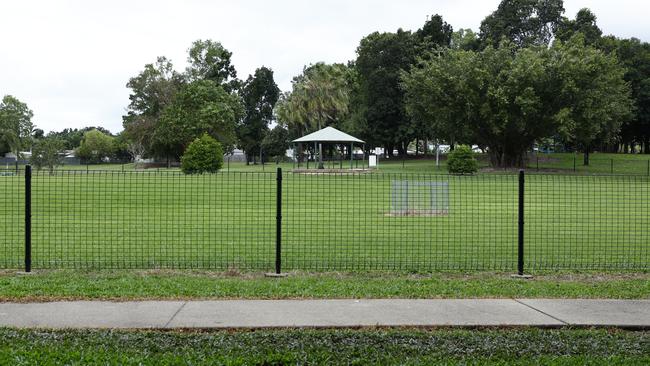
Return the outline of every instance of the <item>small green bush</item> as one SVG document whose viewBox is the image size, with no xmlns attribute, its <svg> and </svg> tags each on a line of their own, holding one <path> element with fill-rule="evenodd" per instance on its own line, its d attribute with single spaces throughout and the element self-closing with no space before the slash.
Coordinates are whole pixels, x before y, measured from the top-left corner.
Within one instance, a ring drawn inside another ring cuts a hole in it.
<svg viewBox="0 0 650 366">
<path fill-rule="evenodd" d="M 192 174 L 215 173 L 223 167 L 223 149 L 221 144 L 216 140 L 207 134 L 204 134 L 203 136 L 194 140 L 187 148 L 181 158 L 181 170 L 186 174 Z"/>
<path fill-rule="evenodd" d="M 447 166 L 449 173 L 454 174 L 475 174 L 478 170 L 478 162 L 475 157 L 474 153 L 469 146 L 465 145 L 460 145 L 454 149 L 454 151 L 450 152 L 448 156 Z"/>
</svg>

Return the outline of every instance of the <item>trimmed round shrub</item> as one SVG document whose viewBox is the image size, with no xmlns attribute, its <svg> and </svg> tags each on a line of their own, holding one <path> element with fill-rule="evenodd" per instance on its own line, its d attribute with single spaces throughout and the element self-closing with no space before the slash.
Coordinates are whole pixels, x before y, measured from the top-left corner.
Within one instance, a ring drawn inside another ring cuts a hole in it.
<svg viewBox="0 0 650 366">
<path fill-rule="evenodd" d="M 447 162 L 447 166 L 449 173 L 454 174 L 475 174 L 478 170 L 478 162 L 475 157 L 475 154 L 468 145 L 461 145 L 456 147 L 453 151 L 449 153 Z"/>
<path fill-rule="evenodd" d="M 215 173 L 223 167 L 223 149 L 221 144 L 216 140 L 207 134 L 204 135 L 194 140 L 187 148 L 181 158 L 181 170 L 186 174 L 192 174 Z"/>
</svg>

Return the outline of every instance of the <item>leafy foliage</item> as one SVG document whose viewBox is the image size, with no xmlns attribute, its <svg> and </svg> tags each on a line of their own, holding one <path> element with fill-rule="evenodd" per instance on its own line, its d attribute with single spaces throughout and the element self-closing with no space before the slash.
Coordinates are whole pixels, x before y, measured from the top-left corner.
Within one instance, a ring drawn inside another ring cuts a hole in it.
<svg viewBox="0 0 650 366">
<path fill-rule="evenodd" d="M 632 92 L 632 96 L 635 106 L 632 118 L 623 124 L 619 138 L 626 147 L 622 150 L 627 152 L 630 146 L 634 143 L 642 144 L 646 154 L 650 154 L 650 44 L 646 42 L 642 42 L 638 39 L 620 39 L 610 36 L 602 38 L 599 46 L 607 53 L 613 53 L 618 59 L 625 69 L 624 79 L 629 83 Z"/>
<path fill-rule="evenodd" d="M 246 153 L 247 163 L 259 155 L 262 141 L 268 132 L 268 125 L 273 119 L 273 110 L 279 98 L 280 91 L 275 82 L 273 76 L 273 71 L 265 67 L 256 70 L 254 76 L 249 76 L 242 88 L 241 93 L 245 114 L 241 122 L 237 127 L 237 135 L 239 140 L 239 144 Z"/>
<path fill-rule="evenodd" d="M 292 91 L 281 98 L 277 111 L 279 121 L 291 127 L 297 127 L 302 133 L 309 132 L 331 125 L 336 125 L 346 118 L 349 106 L 348 69 L 344 64 L 330 64 L 318 63 L 304 68 L 303 73 L 292 80 Z"/>
<path fill-rule="evenodd" d="M 448 156 L 447 167 L 449 172 L 453 174 L 475 174 L 478 170 L 478 162 L 475 157 L 473 152 L 469 146 L 465 145 L 458 145 L 454 150 L 450 152 Z"/>
<path fill-rule="evenodd" d="M 34 166 L 38 170 L 46 167 L 50 172 L 52 174 L 57 166 L 62 165 L 63 160 L 61 153 L 64 148 L 64 143 L 60 139 L 53 137 L 50 137 L 42 139 L 36 141 L 32 149 L 32 154 L 30 158 L 30 164 Z"/>
<path fill-rule="evenodd" d="M 564 11 L 563 0 L 502 0 L 497 9 L 483 20 L 480 27 L 480 39 L 484 46 L 498 46 L 504 39 L 511 42 L 519 48 L 534 46 L 548 46 L 561 20 Z"/>
<path fill-rule="evenodd" d="M 217 173 L 223 167 L 223 150 L 221 144 L 216 140 L 207 134 L 204 135 L 194 140 L 186 149 L 181 159 L 181 168 L 184 174 L 189 174 Z"/>
<path fill-rule="evenodd" d="M 114 151 L 115 151 L 114 138 L 96 129 L 85 132 L 82 142 L 75 152 L 77 157 L 78 157 L 87 163 L 100 163 L 111 157 Z"/>
<path fill-rule="evenodd" d="M 595 46 L 600 42 L 602 31 L 596 24 L 597 16 L 585 7 L 577 13 L 575 21 L 567 18 L 563 17 L 555 34 L 557 39 L 566 42 L 578 33 L 583 35 L 585 44 Z"/>
<path fill-rule="evenodd" d="M 621 123 L 629 114 L 632 107 L 627 86 L 623 79 L 624 72 L 615 59 L 585 45 L 578 34 L 566 46 L 559 42 L 552 48 L 519 48 L 504 42 L 497 48 L 489 47 L 478 53 L 452 50 L 422 62 L 403 77 L 407 109 L 414 121 L 430 127 L 433 133 L 455 143 L 460 131 L 463 140 L 487 147 L 493 167 L 525 167 L 525 153 L 539 139 L 559 134 L 588 152 L 594 141 L 611 139 L 617 133 Z"/>
<path fill-rule="evenodd" d="M 178 159 L 192 141 L 206 133 L 220 141 L 226 151 L 232 151 L 236 138 L 235 129 L 236 123 L 244 113 L 239 97 L 234 94 L 227 93 L 221 86 L 210 80 L 198 80 L 186 85 L 176 96 L 174 100 L 164 111 L 159 122 L 155 127 L 154 140 L 163 147 L 167 155 Z"/>
<path fill-rule="evenodd" d="M 79 129 L 66 128 L 58 132 L 56 131 L 52 131 L 47 134 L 47 138 L 54 138 L 58 139 L 63 143 L 64 149 L 68 150 L 72 150 L 78 148 L 81 144 L 85 133 L 93 130 L 97 130 L 108 136 L 112 135 L 110 131 L 104 128 L 99 126 L 95 127 L 87 127 Z"/>
<path fill-rule="evenodd" d="M 0 104 L 0 152 L 13 152 L 18 158 L 22 149 L 28 147 L 34 126 L 31 121 L 34 113 L 29 109 L 27 105 L 11 95 L 5 95 Z"/>
<path fill-rule="evenodd" d="M 633 101 L 630 97 L 630 89 L 624 78 L 625 70 L 619 65 L 618 61 L 614 55 L 605 55 L 602 51 L 589 47 L 585 47 L 583 34 L 577 34 L 565 44 L 557 41 L 552 50 L 552 73 L 558 77 L 558 85 L 557 94 L 559 110 L 555 116 L 557 122 L 559 134 L 570 144 L 576 145 L 585 154 L 584 165 L 589 165 L 589 153 L 593 148 L 594 142 L 598 140 L 611 141 L 618 133 L 623 122 L 631 117 Z"/>
<path fill-rule="evenodd" d="M 277 125 L 271 130 L 267 133 L 262 142 L 261 146 L 265 156 L 275 157 L 277 159 L 283 159 L 286 154 L 286 151 L 289 147 L 290 143 L 288 130 L 281 125 Z"/>
<path fill-rule="evenodd" d="M 477 92 L 481 86 L 476 84 L 482 80 L 474 68 L 478 58 L 477 53 L 465 51 L 447 51 L 428 61 L 424 61 L 409 72 L 402 73 L 402 86 L 405 92 L 405 107 L 413 122 L 426 135 L 445 139 L 451 146 L 458 142 L 468 142 L 471 136 L 470 126 L 472 110 L 476 109 L 478 105 L 478 97 Z"/>
<path fill-rule="evenodd" d="M 448 47 L 451 43 L 453 32 L 452 26 L 444 21 L 441 15 L 436 14 L 427 20 L 422 28 L 415 32 L 415 36 L 420 44 L 426 44 L 425 48 L 431 48 Z"/>
<path fill-rule="evenodd" d="M 359 88 L 365 108 L 365 118 L 367 125 L 367 134 L 373 138 L 367 142 L 379 146 L 384 146 L 390 155 L 396 147 L 401 155 L 405 154 L 407 145 L 416 135 L 403 103 L 404 93 L 400 86 L 400 75 L 402 71 L 408 70 L 415 61 L 416 51 L 414 36 L 410 32 L 399 29 L 396 33 L 373 33 L 362 39 L 357 50 L 357 59 L 355 65 L 359 75 Z"/>
<path fill-rule="evenodd" d="M 210 80 L 219 85 L 223 86 L 226 91 L 230 92 L 237 89 L 239 82 L 236 78 L 237 74 L 235 68 L 231 63 L 231 59 L 232 53 L 227 50 L 220 42 L 216 42 L 208 39 L 209 40 L 198 40 L 193 42 L 188 52 L 188 56 L 187 61 L 189 65 L 186 70 L 187 78 L 191 81 L 206 80 Z"/>
<path fill-rule="evenodd" d="M 183 76 L 174 71 L 172 62 L 164 57 L 158 57 L 156 64 L 146 64 L 143 71 L 129 80 L 126 87 L 131 88 L 130 103 L 127 109 L 127 115 L 123 117 L 123 125 L 125 129 L 125 135 L 128 140 L 144 147 L 149 156 L 164 155 L 164 145 L 154 139 L 155 128 L 158 124 L 163 112 L 172 102 L 178 92 L 185 83 Z"/>
</svg>

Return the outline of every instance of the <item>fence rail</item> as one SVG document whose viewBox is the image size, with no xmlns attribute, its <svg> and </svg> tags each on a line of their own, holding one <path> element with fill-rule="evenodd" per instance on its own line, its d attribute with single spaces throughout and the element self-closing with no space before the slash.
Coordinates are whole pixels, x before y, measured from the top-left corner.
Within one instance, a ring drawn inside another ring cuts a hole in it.
<svg viewBox="0 0 650 366">
<path fill-rule="evenodd" d="M 133 269 L 148 268 L 274 270 L 389 270 L 412 271 L 456 270 L 488 270 L 528 272 L 557 269 L 578 270 L 646 270 L 650 268 L 650 178 L 641 176 L 592 176 L 527 174 L 487 174 L 471 176 L 367 173 L 271 173 L 249 172 L 188 176 L 179 172 L 63 171 L 34 171 L 30 178 L 26 170 L 0 172 L 0 255 L 0 267 L 11 269 L 29 265 L 34 268 Z M 28 249 L 31 234 L 31 259 Z"/>
</svg>

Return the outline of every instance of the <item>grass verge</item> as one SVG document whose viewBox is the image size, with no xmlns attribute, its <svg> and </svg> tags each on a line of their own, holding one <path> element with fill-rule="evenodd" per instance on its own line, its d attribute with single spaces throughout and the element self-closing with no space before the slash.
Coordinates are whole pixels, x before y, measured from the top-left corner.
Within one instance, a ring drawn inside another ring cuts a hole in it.
<svg viewBox="0 0 650 366">
<path fill-rule="evenodd" d="M 285 278 L 267 278 L 261 273 L 242 273 L 191 271 L 113 271 L 91 272 L 61 270 L 63 271 L 40 271 L 30 275 L 20 275 L 8 271 L 0 272 L 0 301 L 44 301 L 68 299 L 109 299 L 113 300 L 201 298 L 212 299 L 230 299 L 355 298 L 590 298 L 636 299 L 650 298 L 650 274 L 550 274 L 538 275 L 529 280 L 512 279 L 508 273 L 439 273 L 426 275 L 386 273 L 322 273 L 318 274 L 294 273 Z"/>
<path fill-rule="evenodd" d="M 650 361 L 650 333 L 598 330 L 544 330 L 532 329 L 468 331 L 464 330 L 415 330 L 401 329 L 379 330 L 289 330 L 230 332 L 187 333 L 148 331 L 133 332 L 117 331 L 64 331 L 0 329 L 0 363 L 16 365 L 92 364 L 147 365 L 248 364 L 264 365 L 309 364 L 517 364 L 581 365 L 646 364 Z"/>
</svg>

